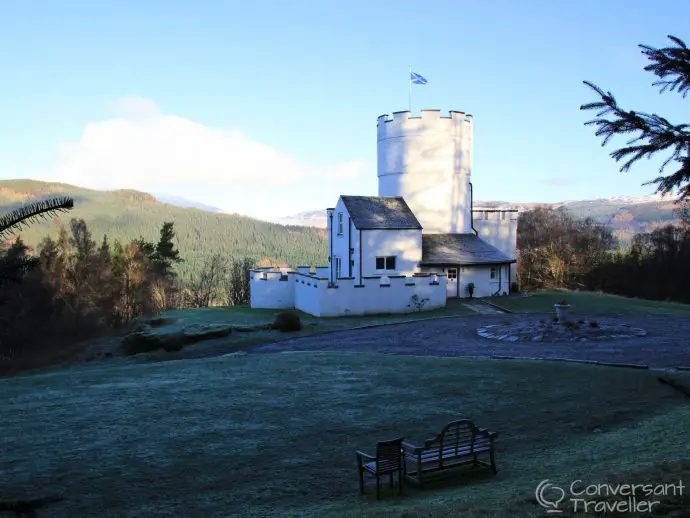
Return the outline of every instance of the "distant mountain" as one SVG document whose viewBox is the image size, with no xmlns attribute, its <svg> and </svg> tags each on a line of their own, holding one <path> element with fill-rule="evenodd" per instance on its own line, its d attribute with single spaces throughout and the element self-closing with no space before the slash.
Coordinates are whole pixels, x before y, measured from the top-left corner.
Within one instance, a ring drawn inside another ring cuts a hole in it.
<svg viewBox="0 0 690 518">
<path fill-rule="evenodd" d="M 557 208 L 564 207 L 569 213 L 578 218 L 590 217 L 599 223 L 605 224 L 622 243 L 629 241 L 634 234 L 649 231 L 677 220 L 673 212 L 677 207 L 674 203 L 674 199 L 657 195 L 631 197 L 621 196 L 589 200 L 566 201 L 555 203 L 517 203 L 502 201 L 476 201 L 473 208 L 502 209 L 514 208 L 523 211 L 541 207 Z M 276 221 L 277 223 L 322 228 L 326 228 L 326 209 L 322 210 L 302 212 Z"/>
<path fill-rule="evenodd" d="M 318 210 L 302 212 L 295 215 L 279 219 L 275 222 L 285 225 L 294 225 L 321 228 L 327 228 L 326 213 L 326 209 L 323 210 Z"/>
<path fill-rule="evenodd" d="M 164 194 L 160 194 L 152 193 L 155 198 L 160 201 L 172 205 L 183 208 L 194 208 L 214 213 L 223 213 L 224 211 L 216 207 L 207 205 L 181 197 Z"/>
</svg>

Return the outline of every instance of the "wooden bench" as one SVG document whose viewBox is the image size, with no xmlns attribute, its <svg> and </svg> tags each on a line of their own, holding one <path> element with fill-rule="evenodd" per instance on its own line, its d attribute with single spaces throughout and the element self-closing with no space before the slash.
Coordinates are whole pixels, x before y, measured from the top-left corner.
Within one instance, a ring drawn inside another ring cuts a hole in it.
<svg viewBox="0 0 690 518">
<path fill-rule="evenodd" d="M 421 486 L 424 476 L 452 469 L 471 464 L 475 466 L 481 465 L 491 469 L 497 473 L 494 456 L 494 444 L 497 434 L 476 426 L 471 420 L 463 419 L 448 423 L 434 439 L 426 440 L 423 446 L 416 446 L 404 441 L 402 445 L 407 479 Z M 488 462 L 479 459 L 480 455 L 484 457 L 488 456 Z"/>
</svg>

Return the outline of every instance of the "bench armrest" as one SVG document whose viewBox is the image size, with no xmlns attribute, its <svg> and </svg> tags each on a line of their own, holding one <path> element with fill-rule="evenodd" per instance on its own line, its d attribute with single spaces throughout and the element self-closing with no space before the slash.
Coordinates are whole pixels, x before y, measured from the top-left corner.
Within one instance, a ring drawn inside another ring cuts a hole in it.
<svg viewBox="0 0 690 518">
<path fill-rule="evenodd" d="M 364 459 L 372 461 L 376 460 L 376 458 L 372 456 L 360 451 L 356 451 L 356 454 L 359 464 L 361 464 L 363 459 Z"/>
<path fill-rule="evenodd" d="M 496 439 L 498 434 L 496 432 L 492 432 L 484 428 L 481 428 L 477 427 L 476 429 L 477 433 L 484 436 L 489 438 L 492 441 Z"/>
<path fill-rule="evenodd" d="M 416 454 L 423 450 L 423 447 L 419 447 L 407 442 L 403 442 L 402 445 L 403 452 L 409 454 Z"/>
</svg>

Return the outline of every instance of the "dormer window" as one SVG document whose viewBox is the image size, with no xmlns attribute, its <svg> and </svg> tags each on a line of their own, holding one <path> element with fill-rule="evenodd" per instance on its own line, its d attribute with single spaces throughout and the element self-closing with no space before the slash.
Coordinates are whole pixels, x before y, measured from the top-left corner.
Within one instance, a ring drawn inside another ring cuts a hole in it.
<svg viewBox="0 0 690 518">
<path fill-rule="evenodd" d="M 339 211 L 338 215 L 338 219 L 337 223 L 338 227 L 337 234 L 339 235 L 343 235 L 343 218 L 343 213 Z"/>
</svg>

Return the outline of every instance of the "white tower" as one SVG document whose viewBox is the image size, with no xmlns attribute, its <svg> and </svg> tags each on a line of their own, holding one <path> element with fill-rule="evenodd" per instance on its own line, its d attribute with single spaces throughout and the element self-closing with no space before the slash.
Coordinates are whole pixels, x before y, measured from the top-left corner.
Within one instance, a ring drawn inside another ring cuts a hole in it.
<svg viewBox="0 0 690 518">
<path fill-rule="evenodd" d="M 385 115 L 378 117 L 378 164 L 379 196 L 402 196 L 422 225 L 424 233 L 471 233 L 471 191 L 472 147 L 473 133 L 472 116 L 461 112 L 451 111 L 448 116 L 441 116 L 440 110 L 422 110 L 421 116 L 412 117 L 410 112 L 395 112 L 392 117 Z"/>
</svg>

